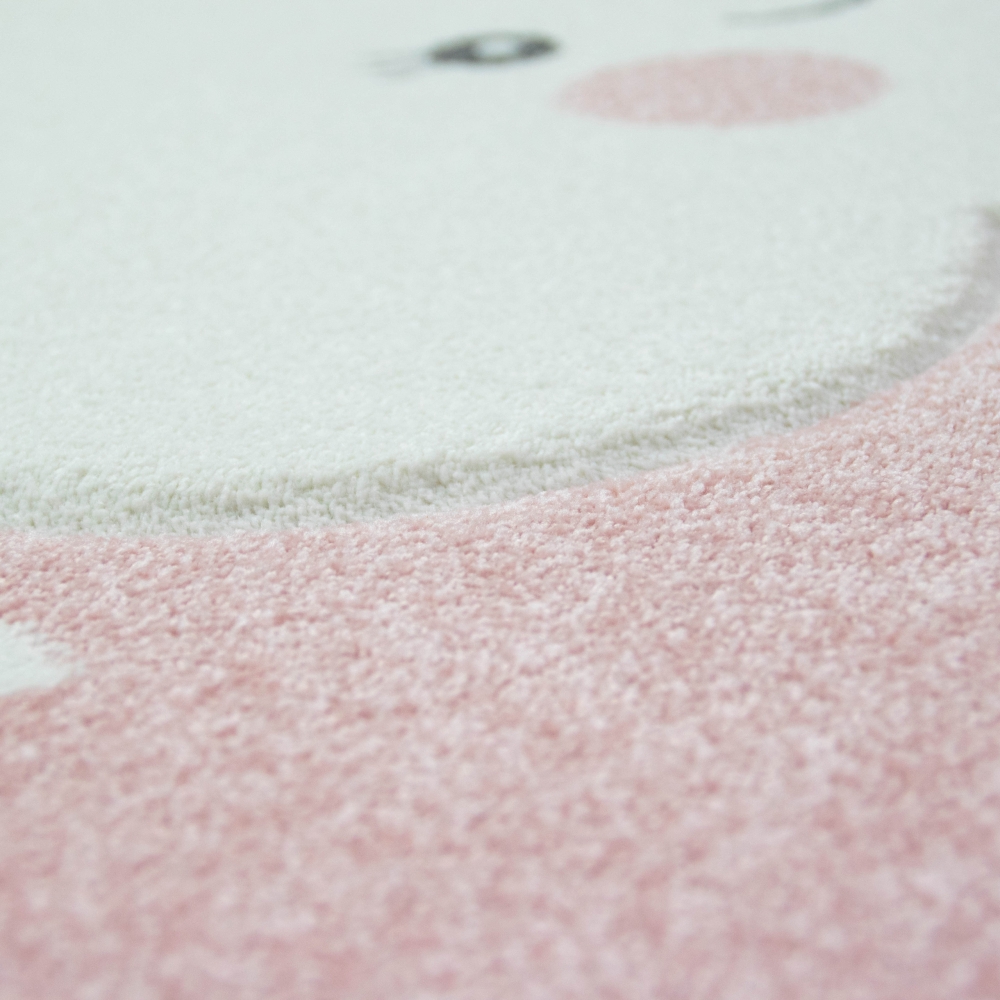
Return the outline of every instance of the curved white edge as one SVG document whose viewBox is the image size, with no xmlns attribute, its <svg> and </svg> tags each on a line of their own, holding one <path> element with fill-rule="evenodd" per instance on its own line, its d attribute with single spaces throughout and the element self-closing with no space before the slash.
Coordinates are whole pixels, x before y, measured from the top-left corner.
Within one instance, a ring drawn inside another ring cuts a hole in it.
<svg viewBox="0 0 1000 1000">
<path fill-rule="evenodd" d="M 67 652 L 58 644 L 44 638 L 28 626 L 0 621 L 0 697 L 25 690 L 53 688 L 75 672 L 75 668 Z"/>
<path fill-rule="evenodd" d="M 522 454 L 483 454 L 342 470 L 329 475 L 243 475 L 232 481 L 221 474 L 216 482 L 195 487 L 182 476 L 172 476 L 159 469 L 135 482 L 109 482 L 87 470 L 66 469 L 55 480 L 33 470 L 19 475 L 13 470 L 0 471 L 0 528 L 54 534 L 83 532 L 102 535 L 215 534 L 244 530 L 320 529 L 341 524 L 515 501 L 532 494 L 637 474 L 683 462 L 757 436 L 783 433 L 809 426 L 929 368 L 996 321 L 1000 307 L 1000 210 L 981 209 L 979 249 L 952 300 L 924 317 L 914 335 L 885 350 L 870 364 L 833 369 L 806 385 L 788 388 L 778 398 L 721 409 L 660 413 L 656 420 L 593 441 L 559 442 L 539 449 L 528 462 Z"/>
</svg>

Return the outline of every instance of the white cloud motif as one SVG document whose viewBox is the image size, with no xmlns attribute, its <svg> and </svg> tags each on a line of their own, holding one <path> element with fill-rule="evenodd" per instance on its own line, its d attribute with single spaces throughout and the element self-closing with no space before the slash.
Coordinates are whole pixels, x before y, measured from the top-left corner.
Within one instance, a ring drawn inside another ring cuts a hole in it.
<svg viewBox="0 0 1000 1000">
<path fill-rule="evenodd" d="M 73 666 L 65 652 L 59 645 L 43 638 L 27 626 L 0 622 L 0 697 L 30 688 L 52 688 L 73 673 Z"/>
<path fill-rule="evenodd" d="M 163 4 L 40 2 L 0 5 L 0 528 L 12 530 L 148 534 L 306 528 L 494 502 L 666 466 L 753 436 L 807 426 L 925 369 L 982 329 L 1000 306 L 1000 129 L 1000 75 L 995 71 L 1000 4 L 910 0 L 630 0 L 625 4 L 560 0 L 451 0 L 409 5 L 393 0 L 179 0 Z M 396 54 L 410 73 L 374 69 L 379 53 Z"/>
</svg>

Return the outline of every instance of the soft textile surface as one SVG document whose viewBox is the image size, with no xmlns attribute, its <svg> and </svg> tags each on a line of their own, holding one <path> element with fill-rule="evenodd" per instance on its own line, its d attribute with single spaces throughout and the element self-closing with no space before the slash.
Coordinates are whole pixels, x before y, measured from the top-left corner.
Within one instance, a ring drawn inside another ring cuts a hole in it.
<svg viewBox="0 0 1000 1000">
<path fill-rule="evenodd" d="M 1000 202 L 1000 75 L 995 71 L 1000 8 L 993 0 L 874 0 L 828 16 L 742 20 L 765 0 L 433 0 L 8 0 L 0 9 L 0 331 L 0 524 L 20 529 L 203 533 L 245 528 L 316 527 L 403 512 L 488 503 L 662 466 L 754 434 L 808 425 L 928 367 L 977 329 L 998 305 L 1000 258 L 991 212 Z M 498 64 L 466 61 L 503 56 L 503 27 L 554 50 Z"/>
<path fill-rule="evenodd" d="M 1000 993 L 1000 77 L 1000 6 L 990 0 L 817 0 L 796 5 L 658 0 L 435 0 L 10 0 L 0 17 L 0 1000 L 509 1000 L 997 1000 Z"/>
<path fill-rule="evenodd" d="M 21 694 L 0 703 L 3 996 L 8 997 L 557 997 L 986 1000 L 1000 995 L 1000 492 L 994 471 L 1000 461 L 1000 332 L 900 390 L 809 431 L 670 472 L 531 499 L 508 508 L 314 533 L 185 540 L 3 537 L 4 619 L 32 625 L 66 644 L 89 669 L 49 694 Z"/>
</svg>

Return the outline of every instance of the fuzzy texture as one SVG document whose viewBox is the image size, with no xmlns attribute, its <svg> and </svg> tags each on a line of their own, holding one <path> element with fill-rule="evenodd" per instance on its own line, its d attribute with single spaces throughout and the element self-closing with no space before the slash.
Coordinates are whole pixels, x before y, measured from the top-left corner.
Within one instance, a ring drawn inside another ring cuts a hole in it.
<svg viewBox="0 0 1000 1000">
<path fill-rule="evenodd" d="M 191 998 L 627 998 L 631 1000 L 995 1000 L 1000 982 L 1000 331 L 896 390 L 809 430 L 631 481 L 555 493 L 495 509 L 307 533 L 168 539 L 2 536 L 2 615 L 66 644 L 88 669 L 51 693 L 18 693 L 0 702 L 0 995 L 4 998 Z"/>
<path fill-rule="evenodd" d="M 758 0 L 575 2 L 342 0 L 35 0 L 0 7 L 0 862 L 0 1000 L 812 1000 L 997 1000 L 1000 976 L 1000 329 L 965 346 L 1000 302 L 998 4 L 884 0 L 761 11 Z M 468 38 L 503 23 L 535 42 L 533 58 L 476 64 Z M 384 516 L 491 502 L 557 489 L 509 506 L 386 521 Z M 830 415 L 919 372 L 925 374 L 832 420 Z M 814 427 L 718 452 L 743 438 Z"/>
<path fill-rule="evenodd" d="M 682 59 L 673 58 L 603 71 L 568 88 L 561 97 L 565 108 L 602 118 L 653 124 L 706 124 L 724 128 L 745 125 L 782 122 L 851 110 L 875 100 L 885 89 L 888 81 L 876 70 L 861 63 L 800 53 L 736 52 Z"/>
<path fill-rule="evenodd" d="M 662 467 L 748 437 L 808 426 L 939 361 L 983 324 L 1000 296 L 995 228 L 982 215 L 1000 203 L 1000 75 L 995 71 L 1000 5 L 982 0 L 880 0 L 834 16 L 752 27 L 730 15 L 757 8 L 757 0 L 545 0 L 437 0 L 433 5 L 387 0 L 27 0 L 0 6 L 0 527 L 53 532 L 198 534 L 308 527 L 493 502 Z M 500 66 L 429 62 L 425 54 L 449 40 L 507 25 L 552 37 L 549 56 Z M 387 75 L 373 65 L 377 54 L 409 52 L 414 73 Z"/>
<path fill-rule="evenodd" d="M 53 644 L 43 641 L 30 629 L 10 625 L 0 620 L 0 696 L 24 689 L 53 687 L 69 675 L 72 668 L 63 651 Z"/>
</svg>

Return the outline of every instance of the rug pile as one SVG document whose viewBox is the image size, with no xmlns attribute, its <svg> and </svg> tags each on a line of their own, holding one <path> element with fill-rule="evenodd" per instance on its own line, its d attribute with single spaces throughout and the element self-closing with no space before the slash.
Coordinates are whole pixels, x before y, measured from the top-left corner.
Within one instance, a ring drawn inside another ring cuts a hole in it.
<svg viewBox="0 0 1000 1000">
<path fill-rule="evenodd" d="M 0 1000 L 508 998 L 662 1000 L 995 1000 L 1000 990 L 1000 78 L 994 67 L 1000 10 L 985 0 L 837 0 L 788 6 L 751 3 L 372 2 L 40 0 L 0 10 L 0 682 Z"/>
</svg>

